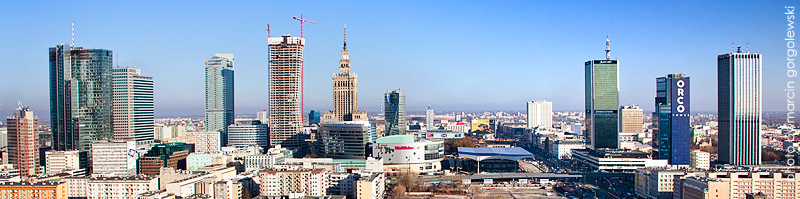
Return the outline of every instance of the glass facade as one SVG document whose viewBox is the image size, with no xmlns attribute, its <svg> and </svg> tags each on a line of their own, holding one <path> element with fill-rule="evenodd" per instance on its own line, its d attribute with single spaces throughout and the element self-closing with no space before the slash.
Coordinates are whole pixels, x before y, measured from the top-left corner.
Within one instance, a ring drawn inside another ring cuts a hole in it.
<svg viewBox="0 0 800 199">
<path fill-rule="evenodd" d="M 385 135 L 404 135 L 406 131 L 407 123 L 406 124 L 405 101 L 405 94 L 398 89 L 385 93 L 384 106 L 385 104 Z"/>
<path fill-rule="evenodd" d="M 109 139 L 113 139 L 112 114 L 112 51 L 103 49 L 87 49 L 70 47 L 65 45 L 59 45 L 49 49 L 50 88 L 51 108 L 51 119 L 54 150 L 77 150 L 90 155 L 92 142 Z M 88 157 L 88 162 L 81 162 L 82 166 L 89 167 L 92 157 Z"/>
<path fill-rule="evenodd" d="M 762 83 L 761 75 L 762 67 L 761 54 L 737 52 L 718 56 L 718 94 L 719 132 L 719 162 L 735 165 L 761 165 L 760 126 L 763 117 L 761 111 Z"/>
<path fill-rule="evenodd" d="M 619 115 L 618 111 L 619 103 L 618 96 L 619 92 L 618 75 L 618 60 L 592 60 L 585 62 L 585 87 L 586 91 L 585 95 L 587 135 L 587 140 L 592 148 L 618 148 L 619 120 Z"/>
<path fill-rule="evenodd" d="M 671 74 L 664 77 L 660 77 L 656 79 L 656 87 L 655 110 L 658 110 L 653 114 L 655 123 L 654 131 L 653 152 L 654 159 L 667 159 L 669 164 L 674 165 L 686 165 L 690 164 L 690 146 L 691 132 L 692 128 L 690 122 L 690 85 L 690 79 L 682 74 Z"/>
<path fill-rule="evenodd" d="M 222 137 L 221 146 L 227 146 L 228 126 L 234 123 L 234 54 L 216 54 L 213 58 L 205 62 L 206 91 L 205 116 L 205 123 L 206 131 L 212 131 L 221 130 Z"/>
<path fill-rule="evenodd" d="M 321 145 L 318 149 L 318 153 L 325 158 L 336 158 L 359 159 L 363 159 L 367 157 L 367 146 L 370 141 L 370 124 L 367 122 L 346 122 L 342 123 L 322 124 L 319 129 L 319 134 L 318 138 Z"/>
</svg>

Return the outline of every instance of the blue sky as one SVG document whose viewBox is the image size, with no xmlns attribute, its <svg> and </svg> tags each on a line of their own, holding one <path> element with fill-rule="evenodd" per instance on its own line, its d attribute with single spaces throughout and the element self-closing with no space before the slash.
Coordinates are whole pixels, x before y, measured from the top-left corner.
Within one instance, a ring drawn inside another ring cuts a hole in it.
<svg viewBox="0 0 800 199">
<path fill-rule="evenodd" d="M 359 99 L 361 109 L 373 112 L 380 110 L 380 99 L 385 91 L 399 88 L 406 93 L 408 112 L 421 111 L 428 106 L 438 110 L 524 110 L 526 100 L 551 100 L 555 110 L 582 110 L 584 106 L 584 62 L 591 59 L 604 59 L 605 35 L 611 36 L 612 58 L 620 59 L 620 104 L 639 104 L 647 111 L 651 111 L 655 92 L 655 78 L 670 73 L 684 73 L 692 78 L 692 111 L 716 111 L 716 55 L 730 52 L 731 42 L 744 47 L 749 40 L 751 52 L 763 53 L 764 111 L 785 111 L 785 83 L 793 79 L 786 77 L 785 45 L 786 21 L 784 6 L 798 3 L 787 1 L 716 1 L 712 2 L 598 1 L 558 2 L 510 1 L 360 1 L 354 2 L 326 1 L 278 2 L 251 1 L 233 2 L 207 1 L 34 1 L 8 1 L 0 9 L 0 47 L 0 86 L 0 116 L 10 115 L 18 100 L 30 106 L 40 118 L 48 118 L 48 48 L 71 40 L 70 21 L 76 21 L 76 46 L 110 49 L 115 53 L 115 65 L 140 67 L 144 76 L 153 76 L 156 87 L 156 116 L 201 116 L 204 110 L 204 62 L 216 53 L 234 53 L 236 62 L 236 114 L 251 114 L 268 107 L 267 23 L 271 25 L 272 35 L 299 35 L 299 23 L 290 17 L 301 15 L 320 24 L 305 25 L 305 93 L 306 109 L 331 110 L 331 75 L 337 71 L 342 45 L 342 25 L 348 26 L 348 46 L 354 72 L 359 74 Z"/>
</svg>

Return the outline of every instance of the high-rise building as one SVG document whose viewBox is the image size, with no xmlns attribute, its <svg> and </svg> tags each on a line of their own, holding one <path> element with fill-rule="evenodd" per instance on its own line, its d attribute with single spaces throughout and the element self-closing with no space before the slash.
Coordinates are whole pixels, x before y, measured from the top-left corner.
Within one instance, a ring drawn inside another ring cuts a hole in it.
<svg viewBox="0 0 800 199">
<path fill-rule="evenodd" d="M 341 121 L 352 121 L 352 114 L 358 110 L 358 78 L 357 74 L 350 72 L 351 68 L 349 56 L 349 52 L 346 45 L 346 27 L 345 29 L 343 47 L 341 54 L 341 58 L 339 62 L 339 73 L 333 75 L 332 79 L 333 81 L 333 114 Z"/>
<path fill-rule="evenodd" d="M 682 74 L 670 74 L 664 77 L 660 77 L 656 79 L 655 111 L 653 114 L 653 155 L 655 159 L 667 159 L 670 165 L 687 165 L 691 163 L 689 158 L 692 128 L 690 122 L 690 79 Z"/>
<path fill-rule="evenodd" d="M 699 150 L 692 150 L 691 153 L 690 163 L 690 167 L 698 169 L 707 170 L 710 168 L 710 153 Z"/>
<path fill-rule="evenodd" d="M 308 117 L 309 117 L 309 125 L 319 125 L 321 121 L 321 115 L 319 111 L 315 110 L 310 110 Z"/>
<path fill-rule="evenodd" d="M 227 136 L 227 127 L 234 122 L 234 54 L 216 54 L 213 58 L 205 62 L 206 92 L 206 102 L 205 123 L 206 131 L 220 131 L 222 136 L 222 146 L 226 146 Z"/>
<path fill-rule="evenodd" d="M 114 138 L 122 140 L 132 140 L 137 142 L 137 144 L 148 144 L 154 142 L 154 94 L 152 77 L 140 76 L 140 69 L 133 67 L 118 67 L 113 69 L 113 120 Z"/>
<path fill-rule="evenodd" d="M 89 167 L 91 163 L 90 151 L 92 142 L 113 138 L 112 114 L 112 51 L 103 49 L 86 49 L 64 45 L 58 45 L 49 49 L 50 87 L 50 116 L 53 139 L 53 149 L 58 151 L 71 150 L 79 150 L 86 161 L 81 163 L 81 167 Z"/>
<path fill-rule="evenodd" d="M 620 106 L 619 109 L 620 118 L 619 121 L 620 133 L 641 133 L 643 130 L 643 110 L 637 105 L 629 105 L 627 106 Z"/>
<path fill-rule="evenodd" d="M 20 107 L 15 110 L 13 116 L 7 119 L 9 163 L 13 164 L 15 168 L 19 170 L 22 176 L 34 176 L 42 172 L 42 169 L 39 165 L 39 139 L 38 141 L 39 133 L 36 129 L 38 125 L 38 118 L 35 117 L 29 107 Z"/>
<path fill-rule="evenodd" d="M 186 169 L 186 159 L 188 155 L 188 150 L 185 144 L 180 142 L 171 142 L 169 143 L 156 144 L 145 154 L 140 158 L 139 165 L 139 174 L 150 176 L 156 176 L 160 174 L 160 167 L 169 167 L 175 169 Z"/>
<path fill-rule="evenodd" d="M 405 97 L 404 93 L 399 90 L 401 89 L 396 89 L 392 91 L 388 91 L 385 95 L 384 103 L 385 111 L 384 115 L 385 119 L 385 135 L 405 135 L 407 127 L 406 117 L 405 102 Z"/>
<path fill-rule="evenodd" d="M 370 135 L 370 123 L 367 121 L 351 121 L 349 122 L 323 123 L 319 128 L 318 133 L 318 138 L 320 145 L 318 148 L 318 154 L 323 157 L 328 158 L 359 159 L 367 158 L 368 146 L 371 140 Z"/>
<path fill-rule="evenodd" d="M 93 167 L 92 175 L 98 177 L 118 177 L 133 176 L 137 174 L 137 163 L 139 156 L 138 152 L 136 150 L 137 142 L 132 140 L 127 141 L 103 141 L 92 144 Z"/>
<path fill-rule="evenodd" d="M 426 129 L 429 130 L 435 130 L 436 128 L 434 123 L 434 119 L 435 113 L 433 109 L 430 108 L 432 107 L 428 107 L 426 110 L 426 123 L 425 121 Z"/>
<path fill-rule="evenodd" d="M 548 129 L 552 128 L 552 121 L 553 115 L 552 106 L 552 102 L 548 101 L 531 101 L 527 103 L 527 127 L 529 128 L 540 127 L 538 128 Z"/>
<path fill-rule="evenodd" d="M 304 38 L 287 36 L 268 38 L 269 50 L 269 61 L 270 65 L 269 84 L 270 91 L 269 103 L 270 119 L 269 123 L 270 131 L 270 143 L 273 147 L 278 144 L 285 148 L 294 149 L 301 147 L 304 141 L 300 138 L 299 134 L 303 131 L 303 72 L 303 50 L 305 43 Z"/>
<path fill-rule="evenodd" d="M 268 124 L 268 118 L 269 112 L 267 110 L 257 111 L 257 120 L 258 120 L 263 124 Z"/>
<path fill-rule="evenodd" d="M 740 48 L 736 53 L 723 54 L 718 56 L 718 81 L 719 149 L 719 162 L 736 165 L 761 165 L 760 128 L 762 117 L 761 107 L 762 103 L 762 62 L 761 55 L 747 52 L 743 53 Z"/>
<path fill-rule="evenodd" d="M 618 107 L 619 109 L 619 81 L 618 60 L 610 60 L 610 54 L 609 41 L 607 40 L 606 60 L 592 60 L 585 62 L 585 107 L 586 133 L 588 144 L 590 148 L 618 148 L 619 118 Z"/>
<path fill-rule="evenodd" d="M 268 150 L 269 146 L 269 128 L 267 124 L 263 124 L 258 120 L 250 122 L 249 124 L 233 124 L 229 126 L 228 146 L 240 146 L 244 147 L 249 146 L 258 146 Z"/>
</svg>

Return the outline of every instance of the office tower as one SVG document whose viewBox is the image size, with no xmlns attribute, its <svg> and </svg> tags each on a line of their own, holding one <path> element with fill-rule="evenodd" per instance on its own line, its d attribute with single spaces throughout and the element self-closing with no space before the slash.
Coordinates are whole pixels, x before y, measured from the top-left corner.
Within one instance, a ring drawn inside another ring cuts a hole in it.
<svg viewBox="0 0 800 199">
<path fill-rule="evenodd" d="M 154 142 L 154 94 L 152 77 L 140 76 L 140 69 L 133 67 L 118 67 L 113 69 L 113 120 L 114 138 L 122 140 L 132 140 L 137 142 L 137 144 L 148 144 Z"/>
<path fill-rule="evenodd" d="M 618 75 L 618 60 L 611 60 L 609 43 L 607 39 L 606 60 L 592 60 L 585 62 L 585 90 L 586 120 L 587 140 L 590 148 L 618 148 L 618 134 L 619 130 L 618 121 L 618 112 L 619 102 L 618 98 L 619 90 Z"/>
<path fill-rule="evenodd" d="M 126 141 L 103 141 L 92 144 L 93 167 L 92 175 L 96 177 L 116 177 L 135 176 L 137 173 L 137 163 L 139 156 L 138 152 L 136 150 L 137 142 L 132 140 Z"/>
<path fill-rule="evenodd" d="M 333 75 L 332 79 L 333 81 L 333 110 L 324 112 L 322 117 L 325 118 L 320 122 L 325 123 L 331 123 L 335 121 L 367 121 L 366 115 L 366 111 L 358 110 L 358 78 L 357 74 L 351 72 L 351 68 L 349 56 L 349 52 L 346 45 L 346 27 L 345 30 L 343 46 L 341 53 L 341 58 L 339 62 L 339 73 Z"/>
<path fill-rule="evenodd" d="M 305 39 L 298 37 L 283 36 L 268 39 L 269 49 L 269 61 L 270 65 L 269 84 L 270 92 L 269 103 L 270 119 L 269 123 L 270 129 L 270 143 L 272 146 L 280 144 L 284 148 L 295 149 L 302 146 L 304 140 L 300 139 L 299 135 L 302 131 L 303 127 L 303 98 L 302 94 L 303 84 L 303 50 L 305 43 Z"/>
<path fill-rule="evenodd" d="M 434 122 L 434 117 L 435 115 L 434 110 L 429 107 L 426 110 L 426 129 L 429 130 L 435 130 L 436 128 Z"/>
<path fill-rule="evenodd" d="M 385 135 L 405 135 L 407 127 L 405 105 L 405 97 L 404 93 L 399 90 L 401 89 L 396 89 L 385 93 L 384 105 L 385 109 L 384 118 L 385 116 Z"/>
<path fill-rule="evenodd" d="M 527 127 L 532 128 L 536 127 L 541 128 L 548 129 L 552 128 L 552 121 L 553 115 L 552 106 L 552 102 L 548 101 L 531 101 L 527 103 Z"/>
<path fill-rule="evenodd" d="M 268 116 L 269 112 L 265 110 L 262 110 L 257 112 L 257 120 L 261 122 L 261 124 L 268 124 Z"/>
<path fill-rule="evenodd" d="M 13 164 L 15 169 L 18 169 L 22 176 L 35 176 L 41 172 L 41 167 L 38 165 L 39 161 L 39 155 L 38 151 L 39 147 L 39 133 L 36 129 L 38 125 L 38 118 L 35 117 L 29 107 L 19 107 L 14 111 L 13 116 L 7 119 L 8 143 L 9 163 Z"/>
<path fill-rule="evenodd" d="M 186 144 L 179 142 L 171 142 L 169 143 L 163 143 L 154 145 L 148 152 L 141 157 L 139 163 L 139 173 L 148 176 L 159 176 L 161 167 L 169 167 L 175 169 L 179 169 L 186 170 L 186 159 L 188 155 L 188 150 Z"/>
<path fill-rule="evenodd" d="M 349 122 L 326 123 L 321 124 L 319 128 L 318 138 L 320 142 L 320 146 L 318 149 L 318 154 L 325 158 L 363 159 L 367 157 L 367 146 L 370 141 L 370 123 L 366 121 L 347 121 Z"/>
<path fill-rule="evenodd" d="M 319 111 L 315 110 L 310 110 L 308 117 L 309 121 L 309 125 L 319 125 L 321 121 L 321 116 Z"/>
<path fill-rule="evenodd" d="M 619 111 L 620 115 L 619 126 L 621 130 L 621 133 L 641 133 L 643 130 L 643 110 L 637 105 L 629 105 L 627 106 L 620 106 Z"/>
<path fill-rule="evenodd" d="M 49 49 L 50 89 L 50 116 L 53 139 L 53 149 L 58 151 L 73 150 L 79 150 L 83 158 L 82 167 L 90 167 L 91 162 L 90 151 L 92 142 L 113 138 L 112 113 L 112 51 L 103 49 L 86 49 L 64 45 L 59 45 Z"/>
<path fill-rule="evenodd" d="M 228 142 L 228 146 L 240 146 L 244 147 L 249 146 L 258 146 L 267 149 L 269 148 L 269 128 L 267 124 L 263 124 L 257 120 L 256 121 L 252 121 L 248 124 L 233 124 L 229 126 Z"/>
<path fill-rule="evenodd" d="M 762 103 L 762 81 L 761 77 L 762 65 L 761 55 L 753 53 L 743 53 L 740 48 L 736 53 L 723 54 L 718 56 L 718 80 L 719 150 L 719 162 L 735 165 L 761 165 L 760 128 L 762 117 L 761 109 Z"/>
<path fill-rule="evenodd" d="M 206 102 L 205 123 L 206 131 L 220 131 L 223 137 L 221 145 L 226 147 L 227 135 L 227 127 L 234 122 L 234 54 L 216 54 L 213 58 L 205 62 L 206 92 Z"/>
<path fill-rule="evenodd" d="M 656 84 L 655 111 L 653 114 L 653 121 L 654 128 L 652 145 L 654 159 L 667 159 L 669 164 L 674 165 L 687 165 L 691 163 L 689 158 L 690 152 L 691 134 L 692 128 L 690 122 L 690 78 L 681 74 L 669 74 L 664 77 L 656 78 Z"/>
</svg>

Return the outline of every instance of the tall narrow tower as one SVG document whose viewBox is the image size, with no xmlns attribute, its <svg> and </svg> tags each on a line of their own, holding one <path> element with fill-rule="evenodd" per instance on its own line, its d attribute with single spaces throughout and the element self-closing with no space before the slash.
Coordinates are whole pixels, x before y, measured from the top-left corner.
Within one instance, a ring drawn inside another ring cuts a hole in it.
<svg viewBox="0 0 800 199">
<path fill-rule="evenodd" d="M 153 81 L 152 77 L 140 76 L 140 68 L 132 67 L 117 67 L 113 69 L 113 86 L 114 92 L 113 99 L 114 103 L 113 106 L 114 138 L 129 141 L 136 141 L 137 144 L 148 144 L 154 142 L 154 106 Z"/>
<path fill-rule="evenodd" d="M 206 131 L 220 131 L 222 136 L 221 143 L 222 146 L 227 146 L 227 130 L 228 126 L 234 123 L 234 54 L 218 54 L 205 62 L 206 92 L 206 107 L 205 119 Z"/>
<path fill-rule="evenodd" d="M 347 48 L 346 37 L 346 26 L 344 32 L 344 39 L 343 48 L 341 52 L 341 59 L 339 62 L 339 73 L 333 75 L 332 79 L 333 81 L 333 114 L 340 121 L 353 121 L 353 114 L 357 112 L 358 108 L 358 78 L 357 74 L 351 72 L 351 68 L 349 56 L 349 52 Z"/>
<path fill-rule="evenodd" d="M 587 138 L 590 148 L 618 148 L 618 138 L 619 128 L 618 124 L 619 116 L 618 110 L 619 106 L 619 102 L 618 98 L 619 90 L 618 78 L 619 74 L 618 69 L 618 60 L 610 60 L 610 51 L 609 42 L 607 39 L 606 52 L 606 60 L 591 60 L 585 62 L 585 88 L 586 122 Z"/>
<path fill-rule="evenodd" d="M 15 110 L 13 116 L 7 120 L 8 130 L 8 143 L 9 163 L 13 164 L 15 168 L 19 170 L 22 176 L 34 176 L 42 172 L 39 164 L 39 138 L 38 140 L 39 134 L 36 130 L 38 123 L 38 118 L 34 117 L 33 112 L 27 107 L 20 107 Z"/>
<path fill-rule="evenodd" d="M 268 38 L 269 50 L 269 109 L 270 145 L 275 145 L 279 144 L 283 147 L 294 149 L 301 147 L 304 141 L 299 135 L 302 131 L 303 126 L 302 93 L 303 82 L 302 79 L 303 51 L 305 43 L 305 38 L 287 36 Z"/>
<path fill-rule="evenodd" d="M 394 135 L 405 135 L 407 126 L 405 104 L 405 95 L 400 89 L 396 89 L 385 93 L 385 99 L 384 103 L 385 111 L 385 136 Z"/>
<path fill-rule="evenodd" d="M 761 110 L 762 102 L 762 60 L 760 54 L 750 53 L 743 53 L 740 48 L 737 52 L 718 55 L 718 98 L 719 132 L 719 162 L 736 165 L 761 165 L 761 149 L 760 142 L 762 114 Z"/>
</svg>

